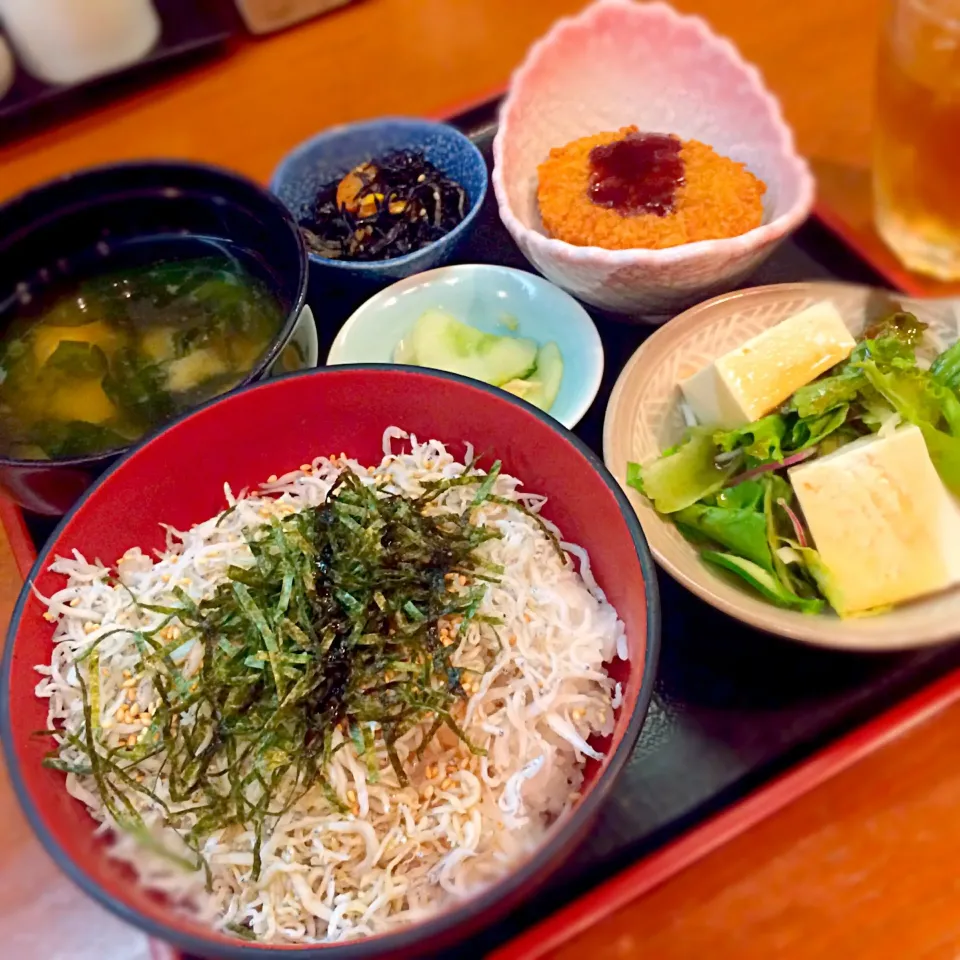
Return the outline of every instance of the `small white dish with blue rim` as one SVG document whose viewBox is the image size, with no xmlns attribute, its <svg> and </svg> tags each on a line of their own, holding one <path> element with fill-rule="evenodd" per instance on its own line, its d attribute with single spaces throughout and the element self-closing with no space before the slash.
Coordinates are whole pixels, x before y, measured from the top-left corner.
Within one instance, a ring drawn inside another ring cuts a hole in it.
<svg viewBox="0 0 960 960">
<path fill-rule="evenodd" d="M 465 217 L 453 230 L 426 246 L 403 256 L 375 261 L 353 261 L 330 259 L 309 253 L 313 271 L 328 271 L 344 280 L 388 281 L 402 278 L 435 267 L 448 260 L 470 231 L 486 196 L 489 174 L 483 155 L 468 137 L 449 124 L 417 118 L 389 117 L 329 128 L 300 144 L 283 158 L 271 177 L 270 189 L 300 222 L 306 219 L 321 188 L 342 177 L 357 166 L 398 150 L 418 151 L 432 164 L 464 188 L 470 205 Z"/>
<path fill-rule="evenodd" d="M 483 332 L 529 338 L 542 345 L 552 341 L 558 345 L 563 361 L 563 373 L 558 395 L 548 413 L 570 429 L 586 414 L 600 387 L 605 362 L 600 336 L 589 314 L 574 298 L 542 277 L 525 271 L 496 265 L 466 264 L 439 268 L 401 280 L 376 294 L 350 316 L 335 338 L 327 359 L 328 364 L 371 363 L 394 363 L 396 344 L 410 335 L 418 319 L 429 310 L 437 309 Z"/>
</svg>

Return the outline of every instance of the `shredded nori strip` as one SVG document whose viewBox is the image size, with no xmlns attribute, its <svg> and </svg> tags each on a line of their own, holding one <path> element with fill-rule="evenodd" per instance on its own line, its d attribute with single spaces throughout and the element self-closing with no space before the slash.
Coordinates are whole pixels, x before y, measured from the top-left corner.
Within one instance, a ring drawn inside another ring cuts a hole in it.
<svg viewBox="0 0 960 960">
<path fill-rule="evenodd" d="M 347 176 L 359 176 L 364 184 L 356 195 L 358 203 L 368 196 L 373 199 L 353 213 L 338 201 L 337 194 L 342 178 L 326 184 L 319 192 L 310 215 L 300 221 L 301 230 L 309 250 L 325 258 L 359 261 L 377 261 L 401 256 L 423 248 L 447 234 L 463 220 L 469 208 L 468 197 L 463 187 L 440 171 L 419 152 L 404 150 L 391 153 L 357 169 Z"/>
<path fill-rule="evenodd" d="M 176 606 L 146 608 L 169 614 L 160 627 L 135 635 L 142 657 L 136 673 L 150 674 L 160 705 L 146 734 L 135 747 L 104 749 L 103 733 L 93 717 L 91 689 L 81 678 L 84 667 L 96 684 L 99 659 L 88 651 L 76 659 L 85 719 L 84 739 L 68 735 L 67 742 L 85 752 L 102 804 L 123 828 L 150 839 L 128 796 L 133 790 L 154 799 L 204 868 L 201 847 L 206 833 L 235 824 L 255 831 L 253 876 L 260 874 L 260 843 L 268 821 L 289 809 L 305 792 L 318 785 L 336 809 L 344 806 L 324 776 L 338 726 L 367 764 L 371 780 L 380 775 L 374 752 L 381 743 L 401 786 L 408 781 L 394 743 L 414 726 L 425 725 L 416 760 L 444 725 L 476 752 L 454 718 L 456 704 L 466 699 L 459 670 L 451 661 L 458 644 L 441 640 L 441 623 L 494 622 L 476 615 L 488 582 L 496 582 L 499 569 L 476 556 L 476 548 L 500 534 L 470 521 L 471 514 L 482 502 L 502 502 L 492 492 L 499 467 L 497 462 L 486 477 L 475 477 L 477 492 L 461 514 L 437 511 L 434 500 L 464 478 L 430 483 L 419 499 L 378 491 L 348 470 L 343 472 L 321 506 L 273 519 L 247 537 L 254 565 L 232 568 L 212 596 L 197 605 L 178 587 Z M 171 802 L 186 805 L 198 819 L 191 829 L 136 776 L 139 763 L 162 752 Z M 205 647 L 199 673 L 187 677 L 171 655 L 191 640 Z M 183 628 L 174 638 L 165 638 L 162 631 L 176 616 Z M 54 750 L 45 763 L 56 769 L 66 769 Z"/>
</svg>

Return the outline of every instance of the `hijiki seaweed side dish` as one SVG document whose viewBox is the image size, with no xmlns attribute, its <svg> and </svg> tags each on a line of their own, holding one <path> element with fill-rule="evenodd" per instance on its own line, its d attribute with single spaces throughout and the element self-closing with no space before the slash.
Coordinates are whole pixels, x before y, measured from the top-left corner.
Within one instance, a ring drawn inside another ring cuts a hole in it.
<svg viewBox="0 0 960 960">
<path fill-rule="evenodd" d="M 113 855 L 129 863 L 144 884 L 221 929 L 264 942 L 308 943 L 352 938 L 392 930 L 495 881 L 540 842 L 547 827 L 577 801 L 585 759 L 600 756 L 587 738 L 610 733 L 621 694 L 603 664 L 628 653 L 622 624 L 591 576 L 588 557 L 539 514 L 545 498 L 526 492 L 495 463 L 488 472 L 455 459 L 440 443 L 409 439 L 410 453 L 393 454 L 390 445 L 407 434 L 389 427 L 381 464 L 370 469 L 344 455 L 321 457 L 236 498 L 227 487 L 227 509 L 184 532 L 167 527 L 167 546 L 153 558 L 132 547 L 112 570 L 75 554 L 52 565 L 68 582 L 46 601 L 46 618 L 56 623 L 54 651 L 36 693 L 50 699 L 49 726 L 58 745 L 45 762 L 66 774 L 66 787 L 109 832 Z"/>
<path fill-rule="evenodd" d="M 403 150 L 360 164 L 348 173 L 321 188 L 309 216 L 301 220 L 301 229 L 309 251 L 324 258 L 358 261 L 376 261 L 402 256 L 420 249 L 441 238 L 463 221 L 469 209 L 469 199 L 463 187 L 442 172 L 419 152 Z"/>
</svg>

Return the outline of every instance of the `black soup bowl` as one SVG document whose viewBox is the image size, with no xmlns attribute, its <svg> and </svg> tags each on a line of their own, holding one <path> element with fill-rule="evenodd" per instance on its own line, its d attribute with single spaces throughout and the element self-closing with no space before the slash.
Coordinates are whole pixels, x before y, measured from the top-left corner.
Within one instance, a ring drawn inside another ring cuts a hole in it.
<svg viewBox="0 0 960 960">
<path fill-rule="evenodd" d="M 280 309 L 283 320 L 268 347 L 235 386 L 249 383 L 278 372 L 316 365 L 317 344 L 313 316 L 305 306 L 308 275 L 306 250 L 294 220 L 282 204 L 256 183 L 223 169 L 193 163 L 156 161 L 101 166 L 62 177 L 25 192 L 0 207 L 0 338 L 27 301 L 74 278 L 128 264 L 132 258 L 141 263 L 165 258 L 171 244 L 188 249 L 195 245 L 209 254 L 211 244 L 242 253 L 244 265 L 264 284 Z M 64 513 L 102 471 L 127 448 L 101 453 L 46 460 L 17 459 L 0 455 L 0 491 L 31 512 L 54 516 Z"/>
</svg>

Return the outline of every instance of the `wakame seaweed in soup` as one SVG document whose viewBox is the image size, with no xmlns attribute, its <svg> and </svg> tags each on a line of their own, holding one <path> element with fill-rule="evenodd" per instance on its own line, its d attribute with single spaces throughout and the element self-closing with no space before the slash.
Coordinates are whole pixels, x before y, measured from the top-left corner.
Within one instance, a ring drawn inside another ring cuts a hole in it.
<svg viewBox="0 0 960 960">
<path fill-rule="evenodd" d="M 172 240 L 167 244 L 150 243 L 130 257 L 117 257 L 107 272 L 95 273 L 19 301 L 0 338 L 0 456 L 42 460 L 95 454 L 123 447 L 174 416 L 237 385 L 255 365 L 279 331 L 285 316 L 265 283 L 244 264 L 245 254 L 226 245 L 193 240 Z"/>
</svg>

